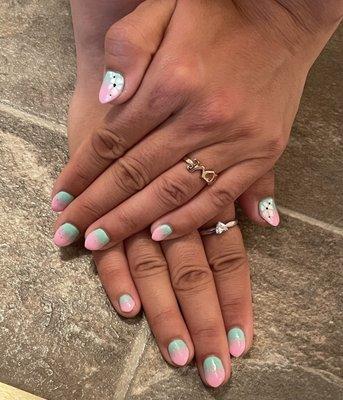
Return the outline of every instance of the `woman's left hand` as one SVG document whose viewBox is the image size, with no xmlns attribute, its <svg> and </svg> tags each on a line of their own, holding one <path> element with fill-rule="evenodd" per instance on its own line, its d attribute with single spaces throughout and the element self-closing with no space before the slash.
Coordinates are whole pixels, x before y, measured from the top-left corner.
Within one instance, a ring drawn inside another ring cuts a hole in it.
<svg viewBox="0 0 343 400">
<path fill-rule="evenodd" d="M 57 222 L 57 238 L 66 222 L 76 226 L 80 233 L 86 232 L 86 247 L 90 249 L 109 248 L 152 224 L 152 237 L 156 240 L 172 239 L 191 232 L 203 225 L 236 199 L 254 182 L 272 168 L 286 146 L 300 98 L 308 69 L 334 29 L 335 23 L 320 31 L 315 17 L 307 19 L 303 26 L 293 15 L 302 12 L 301 8 L 292 11 L 282 7 L 278 1 L 258 3 L 241 1 L 222 1 L 200 2 L 196 0 L 161 1 L 146 1 L 131 14 L 112 27 L 107 37 L 107 69 L 122 72 L 125 77 L 125 90 L 114 101 L 118 106 L 110 110 L 102 124 L 72 158 L 55 185 L 54 194 L 64 190 L 76 198 L 61 215 Z M 183 157 L 200 160 L 201 167 L 192 173 L 186 167 Z M 210 186 L 206 186 L 205 178 L 214 177 L 212 170 L 219 174 L 218 179 Z"/>
</svg>

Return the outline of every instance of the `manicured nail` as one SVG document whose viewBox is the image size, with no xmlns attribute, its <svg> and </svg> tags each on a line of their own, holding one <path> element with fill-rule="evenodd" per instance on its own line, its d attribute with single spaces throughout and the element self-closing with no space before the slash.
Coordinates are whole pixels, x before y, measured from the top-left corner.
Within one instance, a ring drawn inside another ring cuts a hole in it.
<svg viewBox="0 0 343 400">
<path fill-rule="evenodd" d="M 54 212 L 60 212 L 64 210 L 74 199 L 74 196 L 64 191 L 61 191 L 56 194 L 52 200 L 51 207 Z"/>
<path fill-rule="evenodd" d="M 88 235 L 87 236 L 85 240 L 85 247 L 89 250 L 98 250 L 105 246 L 110 240 L 109 236 L 107 234 L 104 230 L 99 228 L 95 230 Z"/>
<path fill-rule="evenodd" d="M 69 223 L 65 223 L 58 228 L 54 236 L 53 240 L 56 245 L 60 247 L 64 247 L 69 245 L 74 242 L 79 235 L 80 233 L 78 229 L 73 225 Z"/>
<path fill-rule="evenodd" d="M 245 349 L 245 337 L 244 333 L 240 328 L 236 327 L 229 330 L 228 335 L 229 346 L 230 354 L 235 357 L 239 357 L 240 356 L 244 353 Z"/>
<path fill-rule="evenodd" d="M 261 217 L 271 225 L 274 226 L 278 226 L 280 221 L 280 219 L 274 199 L 271 197 L 267 197 L 269 198 L 262 199 L 259 203 L 259 213 Z"/>
<path fill-rule="evenodd" d="M 107 71 L 104 76 L 102 85 L 100 90 L 99 97 L 99 101 L 103 104 L 110 102 L 120 96 L 124 88 L 124 78 L 122 74 L 118 72 L 111 71 Z"/>
<path fill-rule="evenodd" d="M 156 228 L 155 229 L 152 234 L 152 239 L 155 241 L 161 241 L 163 240 L 171 234 L 172 234 L 173 231 L 171 226 L 167 224 L 162 224 L 164 225 L 161 225 Z"/>
<path fill-rule="evenodd" d="M 205 359 L 203 365 L 205 376 L 206 381 L 209 385 L 213 387 L 217 387 L 221 385 L 224 381 L 225 377 L 225 371 L 223 365 L 221 361 L 218 357 L 214 356 L 210 356 Z"/>
<path fill-rule="evenodd" d="M 168 351 L 170 356 L 173 363 L 179 366 L 184 366 L 187 362 L 189 358 L 189 352 L 188 348 L 186 344 L 183 340 L 178 339 L 171 341 L 168 347 Z"/>
<path fill-rule="evenodd" d="M 119 300 L 119 304 L 121 311 L 127 313 L 132 311 L 135 305 L 135 303 L 132 297 L 128 294 L 123 294 L 125 295 L 120 296 Z"/>
</svg>

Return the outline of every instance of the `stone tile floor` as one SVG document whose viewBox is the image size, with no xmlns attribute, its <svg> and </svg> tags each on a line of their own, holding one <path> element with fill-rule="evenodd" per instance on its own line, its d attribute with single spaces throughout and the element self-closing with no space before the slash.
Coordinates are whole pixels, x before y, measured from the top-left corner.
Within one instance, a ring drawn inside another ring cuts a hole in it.
<svg viewBox="0 0 343 400">
<path fill-rule="evenodd" d="M 282 211 L 282 226 L 276 230 L 267 230 L 242 222 L 252 270 L 256 324 L 256 338 L 254 347 L 246 359 L 235 361 L 233 378 L 225 388 L 216 391 L 204 388 L 192 366 L 178 371 L 166 365 L 159 354 L 143 317 L 130 322 L 119 318 L 112 310 L 102 290 L 88 254 L 77 247 L 60 253 L 51 243 L 51 228 L 53 217 L 49 209 L 49 194 L 52 183 L 66 158 L 65 126 L 67 103 L 73 88 L 75 65 L 70 15 L 67 1 L 39 0 L 16 1 L 4 0 L 0 5 L 0 323 L 0 380 L 50 400 L 195 399 L 224 399 L 239 398 L 259 400 L 343 399 L 342 353 L 343 333 L 342 325 L 343 205 L 342 173 L 343 169 L 342 127 L 343 123 L 343 28 L 337 32 L 311 72 L 289 146 L 278 167 L 278 198 Z"/>
</svg>

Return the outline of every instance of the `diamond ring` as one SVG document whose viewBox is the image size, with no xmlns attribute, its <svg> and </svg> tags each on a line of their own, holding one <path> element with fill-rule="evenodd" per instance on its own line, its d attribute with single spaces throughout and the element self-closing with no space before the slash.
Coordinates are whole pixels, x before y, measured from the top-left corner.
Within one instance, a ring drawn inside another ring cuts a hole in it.
<svg viewBox="0 0 343 400">
<path fill-rule="evenodd" d="M 202 235 L 208 235 L 215 234 L 219 235 L 224 233 L 230 229 L 238 224 L 238 222 L 237 220 L 233 220 L 226 223 L 220 221 L 215 225 L 217 226 L 207 229 L 201 230 L 200 233 Z"/>
</svg>

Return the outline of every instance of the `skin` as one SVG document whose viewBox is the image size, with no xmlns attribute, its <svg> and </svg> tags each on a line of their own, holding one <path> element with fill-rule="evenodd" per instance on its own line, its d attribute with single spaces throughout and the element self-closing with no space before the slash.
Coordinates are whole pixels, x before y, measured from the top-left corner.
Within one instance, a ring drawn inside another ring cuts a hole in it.
<svg viewBox="0 0 343 400">
<path fill-rule="evenodd" d="M 300 99 L 308 70 L 337 26 L 342 14 L 342 2 L 329 1 L 324 8 L 319 1 L 264 1 L 259 2 L 218 0 L 209 2 L 190 0 L 151 1 L 147 0 L 132 13 L 112 26 L 106 36 L 106 69 L 123 72 L 126 80 L 124 93 L 115 100 L 117 106 L 108 111 L 100 124 L 74 155 L 56 182 L 54 193 L 64 190 L 76 197 L 58 219 L 56 228 L 69 221 L 87 235 L 99 228 L 104 229 L 111 239 L 104 248 L 108 248 L 152 224 L 152 232 L 162 224 L 168 224 L 174 231 L 166 239 L 172 239 L 191 232 L 216 216 L 224 208 L 235 200 L 258 179 L 270 170 L 285 148 Z M 182 159 L 187 155 L 200 160 L 205 165 L 219 173 L 219 179 L 211 186 L 207 187 L 197 174 L 189 174 Z"/>
<path fill-rule="evenodd" d="M 106 250 L 93 252 L 100 279 L 115 309 L 124 317 L 133 317 L 139 312 L 142 304 L 150 326 L 163 356 L 170 364 L 177 366 L 168 351 L 169 344 L 175 339 L 184 341 L 189 352 L 186 364 L 190 363 L 195 354 L 199 373 L 205 384 L 224 384 L 229 378 L 231 371 L 227 333 L 232 327 L 239 327 L 244 331 L 246 343 L 244 353 L 248 351 L 252 343 L 253 335 L 252 307 L 249 268 L 240 230 L 237 226 L 221 236 L 208 236 L 201 239 L 196 231 L 183 238 L 164 243 L 162 247 L 150 239 L 149 231 L 145 230 L 134 235 L 118 245 Z M 68 137 L 71 157 L 77 151 L 92 133 L 92 127 L 97 126 L 104 114 L 102 107 L 95 112 L 85 113 L 85 109 L 90 111 L 97 103 L 98 84 L 101 79 L 101 68 L 104 56 L 101 52 L 103 38 L 99 34 L 101 13 L 93 14 L 93 1 L 86 4 L 83 0 L 72 2 L 74 26 L 77 49 L 78 65 L 82 63 L 82 68 L 78 70 L 78 78 L 69 113 Z M 224 373 L 222 383 L 217 379 L 208 380 L 204 370 L 204 363 L 208 356 L 217 356 L 222 362 Z M 247 193 L 248 203 L 256 210 L 258 196 L 273 192 L 271 176 L 265 181 L 257 182 Z M 219 220 L 230 220 L 235 218 L 234 207 L 232 203 L 225 211 L 207 225 L 212 226 Z M 124 294 L 130 294 L 134 302 L 133 308 L 127 313 L 120 308 L 119 300 Z M 86 7 L 90 8 L 86 19 L 95 32 L 78 31 L 79 27 L 84 27 Z M 104 24 L 113 4 L 109 1 L 103 4 L 103 11 Z M 83 48 L 84 34 L 92 45 Z M 88 20 L 96 14 L 98 25 Z M 98 64 L 94 63 L 95 56 L 98 56 Z M 87 76 L 83 76 L 85 70 Z"/>
</svg>

